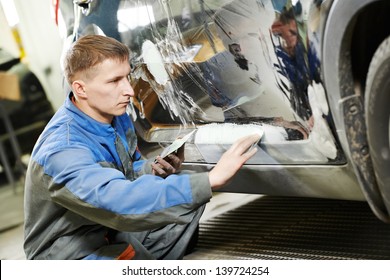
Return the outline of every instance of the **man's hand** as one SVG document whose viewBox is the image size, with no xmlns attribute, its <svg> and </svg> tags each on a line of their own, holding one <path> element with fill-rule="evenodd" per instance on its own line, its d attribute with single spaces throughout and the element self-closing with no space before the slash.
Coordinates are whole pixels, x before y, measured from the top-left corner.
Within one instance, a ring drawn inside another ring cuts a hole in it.
<svg viewBox="0 0 390 280">
<path fill-rule="evenodd" d="M 254 134 L 239 139 L 235 142 L 232 145 L 222 156 L 214 168 L 209 172 L 209 178 L 212 190 L 216 190 L 220 188 L 226 184 L 231 179 L 247 160 L 253 156 L 257 152 L 257 148 L 249 149 L 253 144 L 259 141 L 261 135 Z"/>
<path fill-rule="evenodd" d="M 159 157 L 161 156 L 157 156 L 155 162 L 151 164 L 153 174 L 160 177 L 164 178 L 172 174 L 178 173 L 180 169 L 183 161 L 184 161 L 184 146 L 186 145 L 184 145 L 178 149 L 176 153 L 169 154 L 164 158 Z"/>
</svg>

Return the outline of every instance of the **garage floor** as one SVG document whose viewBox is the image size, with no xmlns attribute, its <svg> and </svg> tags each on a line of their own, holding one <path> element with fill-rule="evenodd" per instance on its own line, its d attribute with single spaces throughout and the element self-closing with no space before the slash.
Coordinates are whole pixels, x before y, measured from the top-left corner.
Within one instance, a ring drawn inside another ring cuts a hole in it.
<svg viewBox="0 0 390 280">
<path fill-rule="evenodd" d="M 25 257 L 22 246 L 23 242 L 23 194 L 22 182 L 18 182 L 15 194 L 13 187 L 9 185 L 0 184 L 0 259 L 5 260 L 3 259 L 20 260 L 25 259 Z"/>
<path fill-rule="evenodd" d="M 319 260 L 336 259 L 390 259 L 390 226 L 378 220 L 373 214 L 365 202 L 358 202 L 304 198 L 293 198 L 275 197 L 241 194 L 216 193 L 207 207 L 200 224 L 199 242 L 194 252 L 185 257 L 190 260 L 239 259 L 311 259 Z M 23 237 L 23 191 L 22 184 L 18 183 L 16 195 L 10 185 L 0 185 L 0 259 L 20 260 L 25 258 L 22 247 Z"/>
<path fill-rule="evenodd" d="M 365 202 L 358 202 L 335 200 L 300 198 L 270 197 L 264 196 L 201 223 L 199 241 L 195 252 L 189 257 L 193 259 L 251 259 L 288 260 L 292 259 L 311 260 L 344 260 L 348 259 L 375 260 L 390 260 L 390 225 L 382 222 L 375 217 Z"/>
</svg>

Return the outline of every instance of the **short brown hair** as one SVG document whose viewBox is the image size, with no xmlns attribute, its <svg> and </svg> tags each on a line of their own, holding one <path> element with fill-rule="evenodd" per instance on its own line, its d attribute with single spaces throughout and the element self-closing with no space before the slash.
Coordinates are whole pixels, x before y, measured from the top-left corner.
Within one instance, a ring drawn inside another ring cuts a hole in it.
<svg viewBox="0 0 390 280">
<path fill-rule="evenodd" d="M 75 41 L 67 52 L 64 61 L 64 74 L 70 86 L 74 80 L 76 74 L 84 72 L 87 76 L 95 66 L 107 59 L 116 59 L 120 61 L 129 60 L 130 52 L 127 46 L 112 38 L 100 35 L 86 35 Z"/>
</svg>

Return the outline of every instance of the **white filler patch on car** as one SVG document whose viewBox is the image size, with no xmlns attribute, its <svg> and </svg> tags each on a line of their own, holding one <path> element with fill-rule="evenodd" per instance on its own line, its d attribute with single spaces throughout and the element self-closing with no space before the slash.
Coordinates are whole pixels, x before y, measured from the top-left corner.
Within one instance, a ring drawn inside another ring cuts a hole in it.
<svg viewBox="0 0 390 280">
<path fill-rule="evenodd" d="M 168 74 L 164 66 L 164 62 L 162 57 L 158 49 L 154 43 L 149 40 L 147 40 L 143 43 L 142 48 L 142 56 L 145 63 L 148 69 L 153 76 L 156 82 L 159 84 L 164 86 L 168 82 L 169 78 Z"/>
</svg>

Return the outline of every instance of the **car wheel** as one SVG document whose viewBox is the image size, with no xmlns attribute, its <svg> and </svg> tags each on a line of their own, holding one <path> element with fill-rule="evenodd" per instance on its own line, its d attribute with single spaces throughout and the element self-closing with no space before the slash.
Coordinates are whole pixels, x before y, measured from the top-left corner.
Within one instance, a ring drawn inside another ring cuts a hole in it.
<svg viewBox="0 0 390 280">
<path fill-rule="evenodd" d="M 388 37 L 379 47 L 375 53 L 370 65 L 366 83 L 365 98 L 365 116 L 366 120 L 368 141 L 372 160 L 378 185 L 381 190 L 383 195 L 389 199 L 390 195 L 390 191 L 385 189 L 390 186 L 390 148 L 390 84 L 390 37 Z"/>
</svg>

